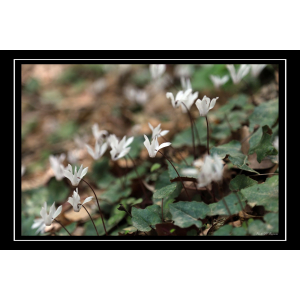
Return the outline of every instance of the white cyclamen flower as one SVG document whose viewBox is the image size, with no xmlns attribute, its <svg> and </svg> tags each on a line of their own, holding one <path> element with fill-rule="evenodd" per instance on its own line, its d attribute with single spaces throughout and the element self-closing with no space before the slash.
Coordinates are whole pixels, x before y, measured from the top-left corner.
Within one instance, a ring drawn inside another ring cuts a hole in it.
<svg viewBox="0 0 300 300">
<path fill-rule="evenodd" d="M 151 64 L 149 67 L 151 75 L 153 79 L 157 79 L 164 73 L 166 69 L 166 65 L 164 64 Z"/>
<path fill-rule="evenodd" d="M 251 74 L 253 77 L 257 77 L 266 66 L 266 64 L 251 64 Z"/>
<path fill-rule="evenodd" d="M 210 78 L 213 83 L 215 88 L 218 89 L 221 85 L 225 84 L 229 79 L 229 77 L 230 76 L 226 75 L 221 78 L 220 76 L 214 75 L 210 75 Z"/>
<path fill-rule="evenodd" d="M 37 218 L 36 220 L 35 218 L 33 225 L 32 224 L 31 229 L 33 229 L 37 228 L 36 234 L 41 233 L 43 234 L 45 232 L 45 228 L 46 226 L 43 218 Z"/>
<path fill-rule="evenodd" d="M 198 177 L 198 187 L 204 187 L 211 183 L 213 181 L 219 182 L 218 181 L 222 180 L 223 176 L 223 163 L 219 156 L 215 154 L 213 158 L 209 155 L 206 156 L 202 167 Z"/>
<path fill-rule="evenodd" d="M 62 163 L 64 160 L 66 156 L 65 154 L 62 154 L 59 156 L 50 155 L 49 159 L 52 170 L 53 169 L 56 180 L 60 181 L 61 180 L 64 178 L 64 172 L 65 168 L 63 164 Z"/>
<path fill-rule="evenodd" d="M 157 136 L 153 141 L 152 139 L 151 145 L 147 136 L 145 134 L 144 137 L 145 139 L 144 144 L 145 146 L 148 151 L 150 157 L 155 157 L 157 152 L 161 149 L 170 145 L 172 144 L 169 142 L 164 143 L 160 145 L 159 144 L 157 138 Z"/>
<path fill-rule="evenodd" d="M 175 108 L 179 107 L 182 101 L 187 100 L 192 91 L 192 89 L 189 89 L 185 91 L 179 91 L 177 94 L 175 100 L 173 93 L 170 92 L 166 93 L 166 97 L 169 99 L 171 99 L 172 106 Z"/>
<path fill-rule="evenodd" d="M 213 108 L 215 105 L 216 101 L 219 97 L 214 98 L 211 100 L 206 96 L 204 96 L 202 100 L 198 99 L 196 102 L 196 105 L 199 111 L 201 117 L 202 116 L 206 116 L 209 110 Z"/>
<path fill-rule="evenodd" d="M 102 141 L 96 140 L 95 147 L 95 151 L 87 144 L 85 145 L 89 154 L 96 160 L 103 156 L 103 155 L 107 149 L 107 145 L 106 141 L 104 144 Z"/>
<path fill-rule="evenodd" d="M 240 65 L 239 70 L 236 72 L 234 65 L 227 65 L 227 69 L 229 70 L 230 74 L 231 77 L 234 84 L 238 84 L 242 79 L 244 77 L 247 75 L 250 69 L 250 66 L 245 64 L 241 64 L 243 65 Z"/>
<path fill-rule="evenodd" d="M 93 197 L 91 196 L 86 198 L 82 204 L 81 205 L 80 198 L 80 197 L 78 193 L 78 188 L 76 188 L 76 191 L 73 191 L 73 196 L 68 198 L 68 202 L 72 205 L 75 212 L 79 212 L 83 204 L 84 204 L 92 200 Z"/>
<path fill-rule="evenodd" d="M 40 212 L 41 217 L 42 217 L 44 222 L 46 226 L 50 226 L 52 223 L 53 219 L 54 219 L 61 213 L 62 209 L 62 205 L 57 208 L 57 211 L 55 208 L 55 201 L 53 204 L 50 208 L 49 215 L 47 213 L 47 203 L 45 202 L 43 207 L 42 208 Z"/>
<path fill-rule="evenodd" d="M 192 92 L 190 93 L 188 94 L 187 98 L 182 101 L 181 104 L 182 111 L 183 113 L 187 113 L 187 108 L 189 111 L 191 107 L 194 103 L 198 96 L 198 92 L 192 93 Z M 192 91 L 192 88 L 191 84 L 190 79 L 186 79 L 183 77 L 181 77 L 181 83 L 182 87 L 185 92 L 190 90 Z M 184 103 L 185 105 L 182 104 Z"/>
<path fill-rule="evenodd" d="M 98 140 L 107 138 L 108 134 L 108 131 L 104 130 L 99 130 L 99 127 L 97 123 L 95 123 L 92 127 L 92 132 L 95 139 Z"/>
<path fill-rule="evenodd" d="M 131 148 L 132 147 L 127 147 L 133 142 L 134 138 L 135 137 L 130 137 L 126 142 L 126 136 L 124 136 L 122 140 L 119 142 L 117 138 L 115 136 L 111 137 L 110 135 L 110 145 L 112 149 L 110 152 L 112 160 L 115 161 L 127 155 L 129 152 Z"/>
<path fill-rule="evenodd" d="M 152 139 L 155 139 L 157 137 L 163 136 L 167 134 L 170 131 L 168 130 L 163 130 L 163 132 L 160 128 L 161 124 L 160 124 L 156 127 L 154 128 L 149 122 L 148 124 L 149 126 L 152 131 Z"/>
<path fill-rule="evenodd" d="M 88 168 L 87 166 L 84 170 L 82 165 L 81 165 L 77 173 L 77 168 L 75 165 L 74 173 L 74 175 L 72 171 L 72 167 L 69 163 L 68 166 L 64 171 L 64 176 L 70 180 L 73 186 L 78 186 L 78 183 L 79 185 L 81 179 L 85 176 L 88 170 Z"/>
</svg>

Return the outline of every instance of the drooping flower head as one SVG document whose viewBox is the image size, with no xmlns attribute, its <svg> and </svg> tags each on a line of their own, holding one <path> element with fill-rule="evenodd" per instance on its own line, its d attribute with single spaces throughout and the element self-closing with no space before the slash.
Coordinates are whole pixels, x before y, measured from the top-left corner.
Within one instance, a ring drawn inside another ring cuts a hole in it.
<svg viewBox="0 0 300 300">
<path fill-rule="evenodd" d="M 210 78 L 213 83 L 215 88 L 218 89 L 219 89 L 219 87 L 223 85 L 229 80 L 229 77 L 230 76 L 226 75 L 221 78 L 220 76 L 214 75 L 210 75 Z"/>
<path fill-rule="evenodd" d="M 148 151 L 150 157 L 155 157 L 157 152 L 161 149 L 170 145 L 172 144 L 170 142 L 162 143 L 160 146 L 157 139 L 157 137 L 154 139 L 153 139 L 151 143 L 146 135 L 144 135 L 145 140 L 144 143 L 145 146 Z"/>
<path fill-rule="evenodd" d="M 212 158 L 209 154 L 205 158 L 204 163 L 198 176 L 198 187 L 204 187 L 214 181 L 217 182 L 223 179 L 223 163 L 219 156 L 215 154 Z"/>
<path fill-rule="evenodd" d="M 65 159 L 66 155 L 64 154 L 62 154 L 59 156 L 50 155 L 49 159 L 51 167 L 54 172 L 54 174 L 56 178 L 56 180 L 60 181 L 61 180 L 64 178 L 64 172 L 65 168 L 63 164 L 62 163 Z"/>
<path fill-rule="evenodd" d="M 151 75 L 154 80 L 159 78 L 164 73 L 166 69 L 166 65 L 164 64 L 151 64 L 149 67 Z"/>
<path fill-rule="evenodd" d="M 59 206 L 57 210 L 55 208 L 55 201 L 50 208 L 49 215 L 47 213 L 47 203 L 45 202 L 43 207 L 42 208 L 40 212 L 41 217 L 42 217 L 44 222 L 46 226 L 50 226 L 52 223 L 53 219 L 54 219 L 60 214 L 62 210 L 62 206 Z"/>
<path fill-rule="evenodd" d="M 97 123 L 95 123 L 92 127 L 92 131 L 93 135 L 97 142 L 98 141 L 103 140 L 107 138 L 108 136 L 108 131 L 104 130 L 99 130 L 99 127 Z"/>
<path fill-rule="evenodd" d="M 187 100 L 192 91 L 192 89 L 189 89 L 185 91 L 179 91 L 177 94 L 175 100 L 172 92 L 170 92 L 166 93 L 166 97 L 169 99 L 171 99 L 172 106 L 175 108 L 179 107 L 180 106 L 182 101 Z"/>
<path fill-rule="evenodd" d="M 134 138 L 135 137 L 131 137 L 126 140 L 126 136 L 124 136 L 122 140 L 119 142 L 115 135 L 111 135 L 109 140 L 110 146 L 112 149 L 110 152 L 112 161 L 115 161 L 127 155 L 129 152 L 131 148 L 132 147 L 127 147 L 133 142 Z"/>
<path fill-rule="evenodd" d="M 84 170 L 82 165 L 81 165 L 77 173 L 77 168 L 75 165 L 74 173 L 74 175 L 72 171 L 72 167 L 69 163 L 68 166 L 64 171 L 64 176 L 70 180 L 73 186 L 78 186 L 78 183 L 79 185 L 81 179 L 85 176 L 88 170 L 88 168 L 87 166 Z"/>
<path fill-rule="evenodd" d="M 262 71 L 266 66 L 266 64 L 253 64 L 249 65 L 251 66 L 251 74 L 253 77 L 257 77 Z"/>
<path fill-rule="evenodd" d="M 84 204 L 92 200 L 93 197 L 91 196 L 86 198 L 82 204 L 81 205 L 80 198 L 80 197 L 78 193 L 78 188 L 76 188 L 76 191 L 73 191 L 73 196 L 68 198 L 68 202 L 72 205 L 75 212 L 79 212 L 83 204 Z"/>
<path fill-rule="evenodd" d="M 160 124 L 156 127 L 154 128 L 149 122 L 148 124 L 149 126 L 152 131 L 152 139 L 155 139 L 157 137 L 163 136 L 167 134 L 170 131 L 168 130 L 163 130 L 163 132 L 160 128 L 161 124 Z"/>
<path fill-rule="evenodd" d="M 103 155 L 107 149 L 107 145 L 106 141 L 104 144 L 102 140 L 96 140 L 95 147 L 95 151 L 87 144 L 85 145 L 89 154 L 95 159 L 93 160 L 98 160 L 99 158 L 103 156 Z"/>
<path fill-rule="evenodd" d="M 245 64 L 241 64 L 238 71 L 236 72 L 234 65 L 231 64 L 226 66 L 230 73 L 230 75 L 234 84 L 238 84 L 242 79 L 244 77 L 249 73 L 250 67 L 249 65 Z"/>
<path fill-rule="evenodd" d="M 202 100 L 198 99 L 196 102 L 196 105 L 199 111 L 201 117 L 202 116 L 206 116 L 209 110 L 213 108 L 215 105 L 217 99 L 219 99 L 219 97 L 214 98 L 211 100 L 206 96 L 204 96 Z"/>
</svg>

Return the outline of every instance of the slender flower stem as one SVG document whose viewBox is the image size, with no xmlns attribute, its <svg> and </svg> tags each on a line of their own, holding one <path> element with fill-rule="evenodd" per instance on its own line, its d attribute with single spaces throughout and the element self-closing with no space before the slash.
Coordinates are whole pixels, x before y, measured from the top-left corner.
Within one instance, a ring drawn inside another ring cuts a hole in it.
<svg viewBox="0 0 300 300">
<path fill-rule="evenodd" d="M 244 220 L 245 218 L 247 228 L 248 228 L 248 224 L 246 218 L 246 217 L 242 203 L 238 194 L 238 192 L 234 191 L 237 197 L 242 210 L 244 216 Z"/>
<path fill-rule="evenodd" d="M 163 197 L 162 200 L 161 206 L 162 218 L 162 222 L 164 222 L 163 213 Z"/>
<path fill-rule="evenodd" d="M 174 147 L 173 148 L 171 144 L 170 146 L 173 150 L 177 152 L 184 161 L 187 166 L 188 166 L 188 164 L 184 157 L 181 155 L 180 151 L 176 150 Z M 163 138 L 166 143 L 168 141 L 162 136 L 158 136 Z"/>
<path fill-rule="evenodd" d="M 208 155 L 210 155 L 209 144 L 209 125 L 207 116 L 204 118 L 206 118 L 207 126 L 207 147 Z"/>
<path fill-rule="evenodd" d="M 194 128 L 197 136 L 198 142 L 199 147 L 201 143 L 200 142 L 199 132 L 198 131 L 195 120 L 193 120 Z M 200 153 L 199 154 L 200 156 Z"/>
<path fill-rule="evenodd" d="M 90 218 L 93 224 L 97 234 L 99 237 L 99 234 L 96 227 L 94 222 L 91 216 L 88 211 L 84 205 L 81 206 L 86 210 L 86 211 Z"/>
<path fill-rule="evenodd" d="M 178 172 L 173 164 L 162 152 L 158 150 L 158 152 L 164 156 L 170 163 L 176 172 L 185 190 L 187 196 L 189 200 L 190 202 L 191 200 L 191 199 L 184 184 L 182 179 Z"/>
<path fill-rule="evenodd" d="M 189 116 L 190 121 L 191 125 L 192 136 L 193 146 L 194 160 L 196 160 L 196 153 L 195 146 L 194 131 L 193 120 L 189 110 L 185 104 L 184 102 L 181 102 L 185 107 Z"/>
<path fill-rule="evenodd" d="M 139 175 L 137 171 L 137 169 L 134 161 L 130 155 L 128 154 L 127 154 L 131 160 L 134 166 L 134 169 L 137 176 L 140 182 L 140 184 L 142 188 L 144 195 L 146 198 L 147 200 L 148 198 L 145 188 Z"/>
<path fill-rule="evenodd" d="M 54 220 L 62 226 L 67 232 L 70 236 L 72 236 L 68 230 L 61 224 L 63 223 L 61 223 L 55 219 Z"/>
<path fill-rule="evenodd" d="M 108 233 L 107 233 L 104 221 L 103 216 L 99 203 L 99 201 L 94 190 L 88 182 L 83 179 L 80 179 L 84 182 L 90 187 L 94 194 L 97 201 L 98 208 L 99 210 L 103 225 L 106 235 L 108 235 Z"/>
</svg>

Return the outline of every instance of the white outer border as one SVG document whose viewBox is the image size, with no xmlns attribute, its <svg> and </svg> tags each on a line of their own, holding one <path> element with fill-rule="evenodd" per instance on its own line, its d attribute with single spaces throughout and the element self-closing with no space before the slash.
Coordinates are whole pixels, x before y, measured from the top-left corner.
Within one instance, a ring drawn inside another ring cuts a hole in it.
<svg viewBox="0 0 300 300">
<path fill-rule="evenodd" d="M 123 240 L 117 239 L 119 240 L 69 240 L 71 239 L 65 240 L 42 240 L 44 239 L 36 240 L 15 240 L 15 230 L 14 231 L 14 237 L 13 242 L 24 241 L 47 241 L 51 242 L 70 241 L 79 241 L 83 242 L 88 241 L 97 241 L 101 242 L 106 241 L 110 242 L 119 241 L 151 241 L 149 242 L 158 241 L 194 241 L 205 242 L 222 241 L 226 242 L 246 241 L 250 242 L 257 241 L 275 241 L 282 242 L 287 240 L 287 212 L 286 189 L 286 176 L 285 179 L 285 240 L 199 240 L 164 240 L 131 240 L 127 239 Z M 13 59 L 14 75 L 13 81 L 14 95 L 14 121 L 15 119 L 15 61 L 21 60 L 24 61 L 28 60 L 29 61 L 36 60 L 34 61 L 40 60 L 44 61 L 47 60 L 51 61 L 52 60 L 58 61 L 60 60 L 64 61 L 68 60 L 72 61 L 76 60 L 97 61 L 97 60 L 102 61 L 108 60 L 109 61 L 127 61 L 125 60 L 132 61 L 134 60 L 139 61 L 151 60 L 158 61 L 168 61 L 168 60 L 172 61 L 177 60 L 175 59 Z M 268 61 L 269 60 L 278 60 L 285 61 L 285 154 L 286 152 L 286 141 L 287 143 L 286 128 L 287 124 L 286 117 L 286 108 L 287 86 L 286 82 L 287 78 L 287 59 L 244 59 L 249 61 L 253 60 L 257 61 L 258 60 Z M 234 61 L 238 59 L 202 59 L 199 61 L 210 60 L 208 61 L 214 60 L 218 61 L 219 60 L 232 60 Z M 181 61 L 191 61 L 189 60 L 195 61 L 200 59 L 177 59 Z M 16 168 L 15 161 L 15 143 L 13 148 L 14 158 L 14 165 Z M 286 154 L 285 156 L 285 173 L 286 171 Z M 14 209 L 15 207 L 15 192 L 14 195 Z M 15 125 L 13 134 L 15 139 Z M 15 175 L 13 180 L 14 184 L 15 189 Z M 15 208 L 14 211 L 14 220 L 16 219 L 15 216 Z M 16 227 L 16 225 L 14 221 L 14 230 Z M 243 60 L 242 58 L 238 60 Z"/>
</svg>

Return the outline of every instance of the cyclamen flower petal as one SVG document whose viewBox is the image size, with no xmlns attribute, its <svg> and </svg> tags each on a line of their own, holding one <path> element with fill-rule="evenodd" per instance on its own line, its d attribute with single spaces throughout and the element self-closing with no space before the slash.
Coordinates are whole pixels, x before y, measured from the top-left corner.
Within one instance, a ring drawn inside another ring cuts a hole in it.
<svg viewBox="0 0 300 300">
<path fill-rule="evenodd" d="M 244 77 L 247 75 L 250 69 L 250 66 L 245 64 L 241 64 L 243 65 L 240 65 L 239 70 L 236 72 L 234 65 L 228 65 L 226 66 L 230 73 L 230 75 L 234 84 L 238 84 L 242 79 Z"/>
<path fill-rule="evenodd" d="M 133 142 L 134 138 L 135 137 L 130 137 L 126 142 L 126 136 L 124 136 L 120 143 L 116 137 L 117 136 L 113 136 L 109 138 L 109 142 L 112 149 L 110 152 L 112 161 L 115 161 L 123 157 L 128 154 L 131 148 L 132 147 L 127 147 Z"/>
<path fill-rule="evenodd" d="M 50 155 L 49 159 L 51 167 L 53 171 L 56 178 L 56 180 L 60 181 L 61 180 L 64 178 L 64 172 L 65 168 L 62 163 L 65 159 L 66 155 L 64 154 L 62 154 L 59 156 Z"/>
<path fill-rule="evenodd" d="M 96 140 L 99 140 L 107 138 L 108 134 L 108 131 L 104 130 L 99 130 L 99 127 L 97 123 L 95 123 L 92 127 L 92 131 L 93 135 Z"/>
<path fill-rule="evenodd" d="M 153 127 L 149 122 L 148 124 L 149 126 L 152 131 L 152 139 L 155 139 L 157 137 L 163 136 L 167 134 L 170 131 L 168 130 L 161 131 L 160 127 L 161 125 L 160 123 L 157 127 L 153 128 Z"/>
<path fill-rule="evenodd" d="M 170 145 L 172 144 L 169 142 L 164 143 L 160 145 L 159 144 L 157 138 L 157 136 L 153 141 L 152 139 L 151 145 L 147 136 L 145 134 L 144 137 L 145 139 L 144 144 L 148 152 L 150 157 L 155 157 L 157 152 L 161 149 Z"/>
<path fill-rule="evenodd" d="M 220 97 L 213 98 L 211 101 L 209 97 L 204 96 L 202 100 L 198 99 L 196 102 L 196 105 L 199 111 L 201 117 L 202 116 L 206 116 L 209 110 L 211 109 L 215 106 L 216 100 Z"/>
<path fill-rule="evenodd" d="M 72 197 L 69 197 L 68 202 L 72 205 L 75 212 L 79 212 L 83 204 L 84 204 L 92 200 L 93 197 L 87 197 L 81 205 L 80 198 L 80 197 L 78 193 L 78 189 L 77 187 L 75 192 L 74 190 L 73 193 Z"/>
<path fill-rule="evenodd" d="M 164 64 L 151 64 L 149 67 L 151 75 L 153 79 L 157 79 L 164 73 L 166 69 L 166 65 Z"/>
<path fill-rule="evenodd" d="M 59 206 L 57 210 L 55 210 L 55 201 L 51 207 L 50 206 L 49 216 L 47 213 L 47 203 L 45 203 L 40 212 L 41 217 L 42 217 L 44 222 L 46 226 L 50 226 L 52 223 L 53 219 L 54 219 L 60 214 L 62 210 L 62 206 Z"/>
<path fill-rule="evenodd" d="M 33 225 L 32 223 L 31 229 L 33 229 L 37 228 L 37 232 L 36 230 L 35 234 L 42 233 L 46 232 L 45 231 L 45 228 L 46 226 L 43 218 L 37 218 L 39 219 L 35 219 Z"/>
<path fill-rule="evenodd" d="M 70 180 L 73 186 L 78 186 L 78 183 L 79 185 L 81 179 L 85 176 L 88 170 L 88 168 L 87 166 L 84 170 L 82 164 L 80 168 L 77 173 L 77 168 L 75 165 L 74 171 L 74 175 L 72 171 L 72 167 L 69 163 L 68 166 L 66 170 L 64 170 L 64 176 Z"/>
<path fill-rule="evenodd" d="M 266 64 L 251 64 L 251 74 L 253 77 L 257 77 L 262 71 L 266 66 Z"/>
<path fill-rule="evenodd" d="M 187 100 L 192 91 L 192 89 L 189 89 L 185 91 L 179 91 L 177 94 L 175 100 L 173 93 L 170 92 L 166 93 L 166 97 L 169 99 L 171 99 L 172 106 L 175 108 L 179 107 L 182 101 Z"/>
<path fill-rule="evenodd" d="M 229 77 L 230 76 L 226 75 L 221 78 L 220 76 L 214 75 L 210 75 L 210 79 L 211 79 L 216 89 L 217 89 L 222 85 L 226 83 L 229 79 Z"/>
<path fill-rule="evenodd" d="M 89 154 L 96 160 L 103 156 L 103 155 L 107 149 L 107 143 L 104 143 L 101 141 L 96 140 L 95 147 L 95 151 L 87 144 L 85 145 Z"/>
</svg>

